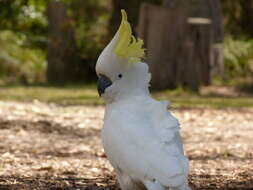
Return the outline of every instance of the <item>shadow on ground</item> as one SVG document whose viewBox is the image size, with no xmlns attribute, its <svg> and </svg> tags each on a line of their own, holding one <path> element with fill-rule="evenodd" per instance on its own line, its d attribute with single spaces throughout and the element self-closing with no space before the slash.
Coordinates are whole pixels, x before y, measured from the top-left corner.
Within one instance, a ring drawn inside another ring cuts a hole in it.
<svg viewBox="0 0 253 190">
<path fill-rule="evenodd" d="M 41 104 L 23 104 L 15 102 L 3 103 L 0 104 L 0 190 L 119 190 L 113 171 L 103 151 L 100 135 L 104 110 L 104 107 L 60 107 Z M 193 190 L 253 190 L 253 154 L 252 133 L 253 127 L 252 109 L 191 109 L 177 109 L 173 110 L 173 114 L 180 119 L 185 149 L 190 161 L 190 175 L 189 180 Z"/>
<path fill-rule="evenodd" d="M 116 185 L 115 180 L 111 177 L 95 178 L 91 179 L 85 178 L 80 178 L 68 177 L 64 178 L 46 177 L 20 177 L 6 176 L 0 178 L 0 183 L 2 183 L 9 184 L 7 185 L 2 185 L 0 184 L 0 190 L 16 190 L 27 189 L 46 190 L 76 190 L 74 189 L 83 190 L 119 190 L 118 186 Z"/>
<path fill-rule="evenodd" d="M 113 177 L 108 177 L 88 179 L 89 178 L 80 178 L 68 177 L 64 178 L 46 177 L 22 177 L 6 176 L 2 176 L 0 179 L 0 190 L 30 190 L 34 189 L 39 190 L 121 190 Z M 190 184 L 193 190 L 253 190 L 253 180 L 239 180 L 241 181 L 233 180 L 228 180 L 230 179 L 224 181 L 224 176 L 214 175 L 190 175 Z M 3 185 L 7 183 L 9 185 Z"/>
</svg>

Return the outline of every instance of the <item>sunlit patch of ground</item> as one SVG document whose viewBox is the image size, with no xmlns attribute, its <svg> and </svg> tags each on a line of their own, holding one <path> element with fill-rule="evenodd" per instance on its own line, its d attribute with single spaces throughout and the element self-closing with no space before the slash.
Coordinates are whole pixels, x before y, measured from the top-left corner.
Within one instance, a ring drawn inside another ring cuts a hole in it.
<svg viewBox="0 0 253 190">
<path fill-rule="evenodd" d="M 0 190 L 23 189 L 52 190 L 65 190 L 81 189 L 96 190 L 101 189 L 114 190 L 118 189 L 112 169 L 106 158 L 101 145 L 100 132 L 104 110 L 104 106 L 58 106 L 54 104 L 47 104 L 35 101 L 31 103 L 5 102 L 0 102 Z M 190 183 L 193 189 L 200 190 L 206 189 L 219 190 L 248 190 L 253 189 L 253 145 L 252 141 L 253 133 L 253 109 L 249 108 L 241 109 L 236 108 L 230 109 L 199 108 L 191 109 L 184 109 L 173 109 L 172 112 L 180 119 L 182 128 L 182 134 L 185 144 L 185 149 L 190 161 Z"/>
</svg>

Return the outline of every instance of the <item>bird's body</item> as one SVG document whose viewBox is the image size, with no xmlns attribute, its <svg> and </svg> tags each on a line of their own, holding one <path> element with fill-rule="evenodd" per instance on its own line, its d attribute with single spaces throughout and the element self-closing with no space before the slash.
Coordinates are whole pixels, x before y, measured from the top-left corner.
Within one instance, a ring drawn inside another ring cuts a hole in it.
<svg viewBox="0 0 253 190">
<path fill-rule="evenodd" d="M 172 190 L 190 190 L 187 180 L 188 172 L 188 161 L 183 152 L 183 148 L 179 131 L 179 122 L 167 109 L 168 103 L 154 100 L 150 95 L 149 88 L 149 83 L 151 79 L 151 75 L 149 72 L 148 65 L 140 61 L 140 58 L 144 56 L 144 49 L 141 47 L 143 43 L 140 39 L 136 40 L 132 35 L 130 26 L 127 20 L 126 12 L 122 11 L 122 22 L 118 31 L 112 40 L 103 51 L 99 57 L 96 66 L 96 72 L 99 77 L 98 84 L 98 92 L 106 100 L 106 106 L 102 136 L 103 144 L 107 157 L 114 168 L 116 172 L 118 180 L 122 190 L 166 190 L 170 188 Z"/>
<path fill-rule="evenodd" d="M 134 93 L 126 98 L 107 105 L 106 108 L 104 122 L 104 127 L 102 131 L 102 138 L 105 151 L 107 156 L 121 181 L 128 181 L 128 183 L 120 182 L 121 186 L 125 186 L 122 190 L 136 190 L 127 186 L 133 186 L 132 183 L 136 184 L 136 189 L 145 189 L 145 184 L 154 183 L 166 189 L 168 187 L 176 187 L 184 185 L 187 179 L 188 167 L 188 162 L 184 155 L 180 136 L 179 135 L 179 127 L 177 119 L 167 112 L 167 104 L 164 102 L 160 102 L 152 99 L 145 89 L 143 92 Z M 133 181 L 130 183 L 130 179 Z"/>
</svg>

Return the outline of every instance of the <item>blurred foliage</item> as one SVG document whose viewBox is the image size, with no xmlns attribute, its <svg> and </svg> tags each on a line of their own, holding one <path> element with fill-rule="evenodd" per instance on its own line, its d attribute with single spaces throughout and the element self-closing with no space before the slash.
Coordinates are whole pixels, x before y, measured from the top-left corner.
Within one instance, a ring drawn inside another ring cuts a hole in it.
<svg viewBox="0 0 253 190">
<path fill-rule="evenodd" d="M 253 72 L 253 40 L 235 40 L 231 37 L 227 37 L 225 40 L 224 46 L 225 72 L 226 77 L 230 78 L 239 77 L 252 76 Z"/>
<path fill-rule="evenodd" d="M 24 44 L 26 40 L 26 35 L 17 35 L 10 31 L 2 31 L 0 34 L 0 83 L 16 83 L 20 82 L 24 84 L 31 83 L 40 82 L 45 81 L 44 74 L 46 66 L 45 59 L 45 52 L 40 49 L 34 49 L 26 47 Z"/>
<path fill-rule="evenodd" d="M 221 0 L 222 5 L 223 9 L 224 20 L 225 28 L 225 33 L 231 35 L 235 38 L 240 38 L 241 36 L 245 36 L 249 38 L 253 38 L 253 1 L 239 0 L 232 0 L 234 1 L 228 0 Z"/>
<path fill-rule="evenodd" d="M 0 56 L 0 79 L 1 83 L 12 83 L 19 82 L 24 83 L 45 82 L 47 45 L 47 26 L 48 28 L 47 12 L 48 0 L 20 0 L 16 1 L 10 0 L 2 0 L 0 3 L 0 45 L 1 49 Z M 75 36 L 79 52 L 85 64 L 90 64 L 93 68 L 98 55 L 105 43 L 105 37 L 107 34 L 107 22 L 110 16 L 108 8 L 108 3 L 104 1 L 92 0 L 88 0 L 84 1 L 80 0 L 63 0 L 68 10 L 69 18 L 75 32 Z"/>
<path fill-rule="evenodd" d="M 74 0 L 70 1 L 68 0 L 64 0 L 65 3 L 68 9 L 68 14 L 72 21 L 73 27 L 75 31 L 75 36 L 78 47 L 80 51 L 81 57 L 85 60 L 86 64 L 90 64 L 94 66 L 97 58 L 101 50 L 103 49 L 106 42 L 107 31 L 108 21 L 110 16 L 109 5 L 107 1 L 95 0 Z"/>
<path fill-rule="evenodd" d="M 47 50 L 47 29 L 48 25 L 47 16 L 47 7 L 50 0 L 0 0 L 0 80 L 2 83 L 17 82 L 28 83 L 41 82 L 45 81 L 46 58 Z M 116 10 L 122 6 L 129 12 L 129 19 L 135 28 L 138 21 L 138 10 L 141 3 L 146 2 L 161 4 L 162 0 L 131 0 L 127 1 L 121 0 L 112 0 L 108 1 L 98 0 L 61 0 L 66 4 L 70 20 L 75 32 L 75 37 L 79 52 L 85 64 L 89 64 L 93 68 L 99 54 L 109 39 L 114 27 L 113 22 L 117 22 L 112 18 L 119 18 L 120 12 Z M 234 77 L 238 75 L 250 74 L 250 67 L 252 67 L 252 40 L 247 40 L 252 38 L 253 34 L 252 28 L 253 26 L 253 20 L 252 16 L 253 10 L 253 5 L 250 1 L 240 0 L 233 1 L 229 0 L 221 0 L 222 3 L 225 23 L 225 33 L 233 37 L 227 37 L 225 41 L 225 59 L 226 75 Z M 115 27 L 119 25 L 115 24 Z"/>
<path fill-rule="evenodd" d="M 17 35 L 21 35 L 26 36 L 25 46 L 44 48 L 46 48 L 47 34 L 47 20 L 45 15 L 46 5 L 47 1 L 43 0 L 0 0 L 0 30 L 8 30 L 12 31 Z"/>
<path fill-rule="evenodd" d="M 47 20 L 44 13 L 45 11 L 46 1 L 40 0 L 2 0 L 0 3 L 0 70 L 0 83 L 22 83 L 24 84 L 45 81 L 45 72 L 46 64 L 45 60 L 46 56 L 47 36 Z"/>
</svg>

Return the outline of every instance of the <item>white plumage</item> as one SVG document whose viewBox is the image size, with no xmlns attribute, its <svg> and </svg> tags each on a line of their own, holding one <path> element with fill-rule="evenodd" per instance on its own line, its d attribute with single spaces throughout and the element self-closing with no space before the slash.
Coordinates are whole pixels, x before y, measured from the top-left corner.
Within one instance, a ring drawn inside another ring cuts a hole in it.
<svg viewBox="0 0 253 190">
<path fill-rule="evenodd" d="M 179 132 L 179 127 L 178 120 L 169 113 L 166 109 L 166 105 L 153 99 L 148 95 L 144 93 L 136 93 L 123 100 L 106 105 L 106 109 L 102 134 L 103 143 L 106 154 L 116 172 L 123 190 L 134 189 L 129 187 L 131 183 L 138 183 L 146 185 L 155 183 L 155 186 L 161 186 L 160 188 L 156 187 L 150 187 L 149 190 L 162 189 L 166 189 L 166 187 L 172 187 L 184 190 L 188 189 L 187 188 L 188 162 L 183 153 L 183 149 Z"/>
<path fill-rule="evenodd" d="M 104 126 L 102 132 L 102 139 L 105 152 L 110 162 L 114 168 L 120 185 L 123 190 L 190 190 L 188 183 L 188 160 L 184 155 L 183 148 L 179 131 L 180 129 L 178 120 L 167 110 L 168 103 L 163 101 L 156 101 L 151 97 L 148 89 L 151 76 L 148 70 L 147 64 L 141 62 L 130 64 L 127 59 L 124 59 L 114 54 L 114 49 L 119 37 L 119 31 L 115 36 L 102 53 L 99 58 L 96 67 L 96 71 L 99 77 L 100 77 L 98 87 L 99 92 L 106 101 L 106 107 L 104 121 Z"/>
</svg>

